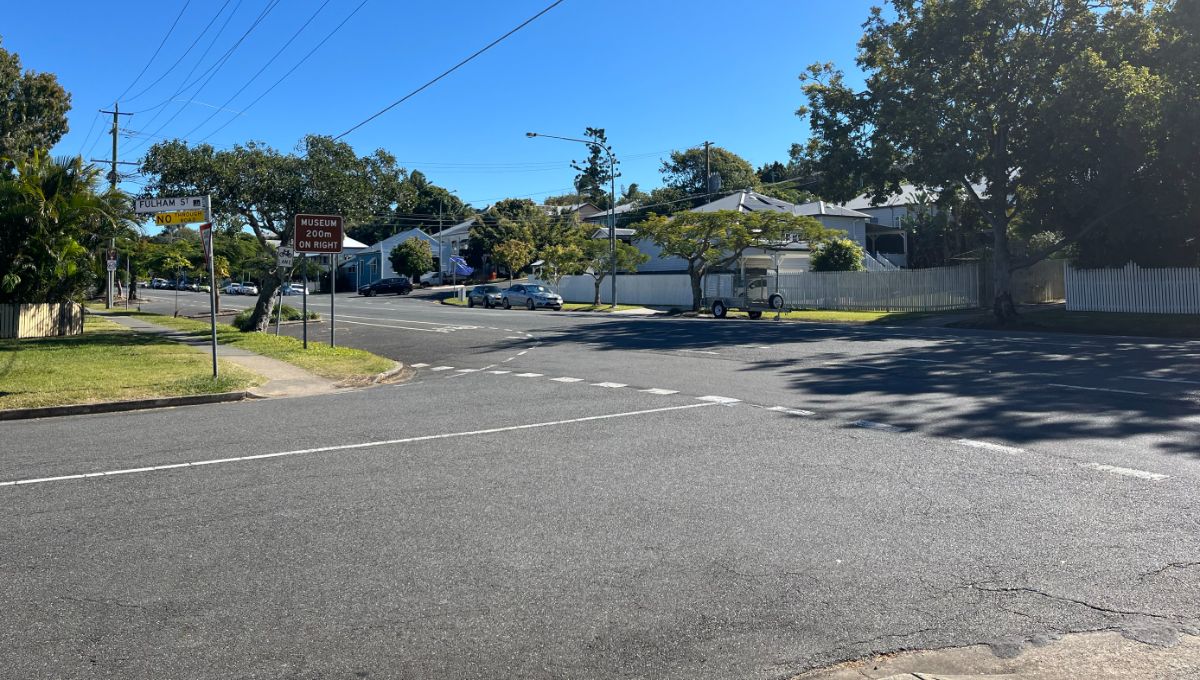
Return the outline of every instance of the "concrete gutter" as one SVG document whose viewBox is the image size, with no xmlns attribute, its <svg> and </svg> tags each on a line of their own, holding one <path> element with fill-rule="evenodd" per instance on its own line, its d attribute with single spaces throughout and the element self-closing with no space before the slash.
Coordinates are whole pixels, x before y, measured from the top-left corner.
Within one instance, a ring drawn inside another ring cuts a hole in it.
<svg viewBox="0 0 1200 680">
<path fill-rule="evenodd" d="M 92 414 L 207 404 L 240 401 L 254 396 L 246 391 L 199 395 L 192 395 L 134 400 L 16 409 L 0 410 L 0 421 Z"/>
</svg>

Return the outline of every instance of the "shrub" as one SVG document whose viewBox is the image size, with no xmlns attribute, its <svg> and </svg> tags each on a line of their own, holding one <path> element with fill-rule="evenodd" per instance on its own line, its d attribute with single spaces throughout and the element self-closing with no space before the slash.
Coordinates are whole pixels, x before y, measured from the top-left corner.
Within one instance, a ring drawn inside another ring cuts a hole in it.
<svg viewBox="0 0 1200 680">
<path fill-rule="evenodd" d="M 844 238 L 838 238 L 829 241 L 819 246 L 812 255 L 810 266 L 812 272 L 864 271 L 863 259 L 864 255 L 862 248 L 852 240 Z"/>
<path fill-rule="evenodd" d="M 281 312 L 283 321 L 294 321 L 303 319 L 301 311 L 287 304 L 277 305 L 273 310 L 271 318 L 272 323 L 277 321 Z M 241 311 L 231 322 L 234 327 L 244 332 L 253 330 L 249 325 L 250 319 L 253 313 L 253 308 Z M 308 317 L 311 321 L 319 318 L 319 314 L 313 311 L 309 311 Z"/>
</svg>

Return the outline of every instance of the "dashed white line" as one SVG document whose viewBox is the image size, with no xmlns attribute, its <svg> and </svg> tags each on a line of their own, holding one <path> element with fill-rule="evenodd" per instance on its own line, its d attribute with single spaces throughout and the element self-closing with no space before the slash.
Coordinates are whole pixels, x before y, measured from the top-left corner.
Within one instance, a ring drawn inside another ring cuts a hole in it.
<svg viewBox="0 0 1200 680">
<path fill-rule="evenodd" d="M 1013 454 L 1022 454 L 1027 452 L 1025 449 L 1016 447 L 1007 446 L 985 441 L 966 439 L 957 439 L 956 443 L 966 446 L 992 451 Z"/>
<path fill-rule="evenodd" d="M 453 369 L 453 367 L 451 366 L 437 366 L 430 369 L 432 371 L 444 371 Z"/>
<path fill-rule="evenodd" d="M 622 388 L 628 386 L 625 384 L 613 382 L 599 382 L 597 383 L 592 383 L 591 386 L 601 387 L 608 388 Z"/>
<path fill-rule="evenodd" d="M 525 355 L 528 351 L 529 350 L 524 350 L 519 352 L 518 352 L 517 356 L 521 356 Z"/>
<path fill-rule="evenodd" d="M 731 404 L 740 402 L 740 399 L 715 395 L 707 395 L 696 398 L 701 401 L 719 404 Z"/>
<path fill-rule="evenodd" d="M 488 373 L 496 375 L 502 375 L 511 373 L 513 371 L 505 370 L 492 370 L 488 371 Z"/>
<path fill-rule="evenodd" d="M 1148 393 L 1138 391 L 1109 388 L 1092 387 L 1071 385 L 1054 383 L 1048 383 L 1048 386 L 1069 389 L 1085 391 L 1101 392 L 1127 394 L 1141 396 L 1148 396 Z"/>
<path fill-rule="evenodd" d="M 556 382 L 565 383 L 574 383 L 584 381 L 580 378 L 568 377 L 564 377 L 552 378 L 551 380 Z"/>
<path fill-rule="evenodd" d="M 941 361 L 933 360 L 917 358 L 907 357 L 894 357 L 893 360 L 908 361 L 938 364 L 945 363 Z"/>
<path fill-rule="evenodd" d="M 714 351 L 701 350 L 685 349 L 680 349 L 679 352 L 697 353 L 701 354 L 712 355 L 718 355 L 721 353 Z"/>
<path fill-rule="evenodd" d="M 864 420 L 857 420 L 850 424 L 856 427 L 881 431 L 896 432 L 901 432 L 905 431 L 905 428 L 890 424 Z"/>
<path fill-rule="evenodd" d="M 688 404 L 682 405 L 560 420 L 460 432 L 446 433 L 405 438 L 321 447 L 263 454 L 160 465 L 155 466 L 7 481 L 0 482 L 0 487 L 19 486 L 43 483 L 162 471 L 166 470 L 294 456 L 369 448 L 443 439 L 457 438 L 555 426 L 699 408 L 709 406 L 713 404 Z"/>
<path fill-rule="evenodd" d="M 410 364 L 411 367 L 416 368 L 423 368 L 429 366 L 429 364 L 427 363 L 413 363 L 415 364 Z"/>
<path fill-rule="evenodd" d="M 1157 481 L 1169 478 L 1168 475 L 1156 473 L 1135 469 L 1096 463 L 1081 463 L 1080 466 L 1082 467 L 1110 473 L 1152 481 Z"/>
<path fill-rule="evenodd" d="M 642 392 L 657 395 L 666 395 L 677 394 L 679 390 L 672 390 L 660 388 L 650 388 L 648 389 L 639 390 Z"/>
<path fill-rule="evenodd" d="M 816 415 L 815 412 L 806 410 L 780 406 L 776 406 L 765 409 L 769 411 L 783 413 L 788 415 L 801 416 L 812 416 Z"/>
<path fill-rule="evenodd" d="M 530 378 L 538 377 L 542 377 L 544 374 L 528 372 L 526 373 L 521 373 L 515 374 L 515 377 Z"/>
<path fill-rule="evenodd" d="M 1171 383 L 1193 385 L 1200 385 L 1200 382 L 1180 379 L 1148 376 L 1124 376 L 1123 379 L 1136 380 L 1151 381 Z"/>
<path fill-rule="evenodd" d="M 456 372 L 461 373 L 469 373 L 478 372 L 483 369 L 468 368 L 463 369 L 456 369 Z"/>
</svg>

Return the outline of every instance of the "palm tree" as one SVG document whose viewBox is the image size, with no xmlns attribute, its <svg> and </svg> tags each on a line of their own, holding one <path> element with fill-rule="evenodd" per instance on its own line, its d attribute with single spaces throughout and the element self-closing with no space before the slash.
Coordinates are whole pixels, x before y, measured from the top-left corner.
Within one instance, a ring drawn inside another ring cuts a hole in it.
<svg viewBox="0 0 1200 680">
<path fill-rule="evenodd" d="M 80 157 L 52 159 L 40 149 L 24 159 L 5 159 L 14 166 L 12 172 L 0 177 L 0 302 L 45 303 L 76 299 L 85 294 L 96 277 L 92 253 L 111 238 L 126 233 L 130 229 L 128 200 L 117 190 L 99 191 L 100 172 L 95 166 L 84 165 Z"/>
</svg>

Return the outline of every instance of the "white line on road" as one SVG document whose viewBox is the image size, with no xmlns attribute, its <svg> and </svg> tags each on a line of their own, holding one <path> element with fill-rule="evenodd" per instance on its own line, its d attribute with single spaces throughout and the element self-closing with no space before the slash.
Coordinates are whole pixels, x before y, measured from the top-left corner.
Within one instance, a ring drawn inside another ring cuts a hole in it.
<svg viewBox="0 0 1200 680">
<path fill-rule="evenodd" d="M 339 316 L 339 322 L 349 324 L 394 329 L 409 330 L 423 332 L 444 333 L 448 333 L 455 329 L 449 327 L 437 328 L 419 328 L 388 324 L 381 324 L 344 320 Z"/>
<path fill-rule="evenodd" d="M 515 377 L 529 378 L 538 377 L 542 377 L 544 374 L 528 372 L 524 373 L 515 374 Z"/>
<path fill-rule="evenodd" d="M 862 368 L 873 370 L 882 371 L 890 370 L 895 367 L 879 366 L 868 364 L 862 364 L 839 362 L 826 362 L 826 365 Z"/>
<path fill-rule="evenodd" d="M 473 325 L 449 324 L 441 322 L 430 322 L 407 319 L 397 319 L 386 317 L 363 316 L 353 315 L 346 315 L 338 314 L 339 318 L 363 319 L 377 321 L 384 321 L 435 326 L 466 330 L 475 330 L 481 328 Z"/>
<path fill-rule="evenodd" d="M 511 373 L 513 371 L 505 370 L 490 370 L 492 371 L 488 371 L 488 373 L 496 375 L 502 375 Z"/>
<path fill-rule="evenodd" d="M 721 353 L 714 351 L 700 350 L 684 349 L 680 349 L 679 352 L 697 353 L 701 354 L 712 355 L 718 355 Z"/>
<path fill-rule="evenodd" d="M 697 397 L 698 400 L 717 404 L 731 404 L 740 402 L 742 400 L 734 398 L 714 395 L 707 395 L 705 396 Z"/>
<path fill-rule="evenodd" d="M 1049 383 L 1047 386 L 1086 391 L 1116 393 L 1143 396 L 1148 396 L 1146 392 L 1108 388 L 1093 387 L 1070 385 L 1065 384 Z"/>
<path fill-rule="evenodd" d="M 410 365 L 411 367 L 416 368 L 423 368 L 429 366 L 429 364 L 425 363 L 415 363 Z"/>
<path fill-rule="evenodd" d="M 1169 478 L 1168 475 L 1150 472 L 1136 469 L 1120 467 L 1096 463 L 1079 463 L 1081 467 L 1092 469 L 1100 471 L 1152 481 L 1157 481 Z"/>
<path fill-rule="evenodd" d="M 520 352 L 518 352 L 517 356 L 521 356 L 526 354 L 528 351 L 529 350 L 524 350 Z"/>
<path fill-rule="evenodd" d="M 1020 454 L 1027 453 L 1025 449 L 1007 446 L 990 442 L 967 439 L 957 439 L 956 443 L 970 447 L 1011 454 Z"/>
<path fill-rule="evenodd" d="M 642 392 L 657 395 L 666 395 L 677 394 L 679 390 L 673 390 L 658 388 L 650 388 L 648 389 L 639 390 Z"/>
<path fill-rule="evenodd" d="M 593 386 L 608 388 L 622 388 L 628 386 L 625 384 L 613 382 L 597 382 L 590 385 Z"/>
<path fill-rule="evenodd" d="M 443 439 L 457 438 L 548 427 L 684 410 L 704 407 L 713 405 L 704 403 L 649 409 L 528 424 L 387 440 L 312 448 L 273 453 L 179 463 L 156 466 L 8 481 L 0 482 L 0 487 L 16 486 L 129 474 L 238 462 L 378 447 Z"/>
<path fill-rule="evenodd" d="M 580 378 L 568 377 L 560 377 L 556 378 L 552 378 L 551 380 L 556 382 L 565 383 L 575 383 L 584 381 Z"/>
<path fill-rule="evenodd" d="M 453 369 L 453 367 L 451 366 L 437 366 L 430 369 L 432 371 L 444 371 Z"/>
<path fill-rule="evenodd" d="M 464 369 L 456 369 L 456 372 L 461 373 L 469 373 L 478 372 L 483 369 L 467 368 Z"/>
<path fill-rule="evenodd" d="M 801 409 L 798 409 L 781 406 L 776 406 L 765 409 L 769 411 L 782 413 L 797 416 L 812 416 L 816 415 L 815 412 Z"/>
<path fill-rule="evenodd" d="M 865 420 L 858 420 L 851 423 L 854 426 L 867 429 L 892 432 L 903 432 L 906 428 L 894 425 Z"/>
<path fill-rule="evenodd" d="M 1200 385 L 1200 381 L 1193 381 L 1180 379 L 1145 376 L 1125 376 L 1121 379 L 1137 380 L 1163 382 L 1192 385 Z"/>
</svg>

